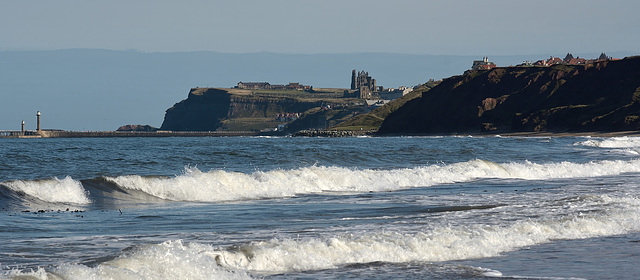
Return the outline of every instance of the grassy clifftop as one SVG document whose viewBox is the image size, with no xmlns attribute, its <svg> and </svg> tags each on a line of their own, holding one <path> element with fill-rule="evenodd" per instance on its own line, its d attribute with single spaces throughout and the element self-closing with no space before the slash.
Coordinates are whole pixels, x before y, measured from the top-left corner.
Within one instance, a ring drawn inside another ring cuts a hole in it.
<svg viewBox="0 0 640 280">
<path fill-rule="evenodd" d="M 368 113 L 357 115 L 333 127 L 332 130 L 351 130 L 356 131 L 360 130 L 369 131 L 376 131 L 381 125 L 384 120 L 387 116 L 401 107 L 406 103 L 416 98 L 421 97 L 423 93 L 428 91 L 440 83 L 435 81 L 430 81 L 404 96 L 373 110 Z"/>
</svg>

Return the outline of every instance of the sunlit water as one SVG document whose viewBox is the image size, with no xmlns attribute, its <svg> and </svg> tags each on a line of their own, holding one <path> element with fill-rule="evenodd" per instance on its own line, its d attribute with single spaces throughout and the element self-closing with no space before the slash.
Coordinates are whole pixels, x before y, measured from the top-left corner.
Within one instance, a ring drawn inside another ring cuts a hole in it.
<svg viewBox="0 0 640 280">
<path fill-rule="evenodd" d="M 567 137 L 557 138 L 462 137 L 320 138 L 265 138 L 231 137 L 211 138 L 0 139 L 0 279 L 64 279 L 510 279 L 628 279 L 640 276 L 640 137 L 611 138 Z"/>
</svg>

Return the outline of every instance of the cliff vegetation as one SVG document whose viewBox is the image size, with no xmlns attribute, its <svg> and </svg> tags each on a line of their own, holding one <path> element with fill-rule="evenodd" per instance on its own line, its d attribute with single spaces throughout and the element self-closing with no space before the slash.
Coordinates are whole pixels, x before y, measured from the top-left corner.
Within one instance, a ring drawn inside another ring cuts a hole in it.
<svg viewBox="0 0 640 280">
<path fill-rule="evenodd" d="M 440 83 L 440 81 L 436 81 L 430 80 L 430 81 L 422 85 L 405 95 L 367 113 L 356 115 L 332 127 L 331 130 L 339 130 L 356 131 L 360 130 L 369 131 L 377 131 L 386 117 L 393 112 L 404 105 L 405 103 L 421 96 L 423 93 L 428 91 Z"/>
</svg>

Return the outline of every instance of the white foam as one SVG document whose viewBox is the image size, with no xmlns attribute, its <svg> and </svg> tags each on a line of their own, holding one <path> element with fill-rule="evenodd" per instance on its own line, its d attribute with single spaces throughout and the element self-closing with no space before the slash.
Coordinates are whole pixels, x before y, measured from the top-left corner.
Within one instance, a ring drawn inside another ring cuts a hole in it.
<svg viewBox="0 0 640 280">
<path fill-rule="evenodd" d="M 114 259 L 92 267 L 76 264 L 65 264 L 54 268 L 52 272 L 47 272 L 42 269 L 30 272 L 23 272 L 16 270 L 6 273 L 10 278 L 29 279 L 124 279 L 170 279 L 174 280 L 187 279 L 251 279 L 250 275 L 244 272 L 234 272 L 218 266 L 214 258 L 206 254 L 201 254 L 202 251 L 213 251 L 211 246 L 194 243 L 185 244 L 181 241 L 168 241 L 163 243 L 136 248 Z"/>
<path fill-rule="evenodd" d="M 5 185 L 15 192 L 22 193 L 46 202 L 57 203 L 88 204 L 91 202 L 85 190 L 80 182 L 68 176 L 62 180 L 57 178 L 42 180 L 20 180 L 3 182 L 2 184 Z"/>
<path fill-rule="evenodd" d="M 627 172 L 640 172 L 640 160 L 620 161 L 603 161 L 584 163 L 573 163 L 569 162 L 538 164 L 529 162 L 501 164 L 480 160 L 444 165 L 435 165 L 405 169 L 383 170 L 364 170 L 336 167 L 320 167 L 316 166 L 290 170 L 276 170 L 265 172 L 258 171 L 251 174 L 218 170 L 203 172 L 195 168 L 187 168 L 184 174 L 169 178 L 147 177 L 132 175 L 106 178 L 125 189 L 141 191 L 163 199 L 178 201 L 197 201 L 210 202 L 290 197 L 302 194 L 309 194 L 327 192 L 369 192 L 390 191 L 409 188 L 468 181 L 484 178 L 539 179 L 537 180 L 564 178 L 590 177 L 615 175 Z"/>
<path fill-rule="evenodd" d="M 488 277 L 501 277 L 504 275 L 499 271 L 490 269 L 482 268 L 477 268 L 482 271 L 483 271 L 482 275 Z"/>
<path fill-rule="evenodd" d="M 527 247 L 562 239 L 582 239 L 623 234 L 640 231 L 640 199 L 629 197 L 617 198 L 601 195 L 587 198 L 590 205 L 597 204 L 608 210 L 586 214 L 577 211 L 571 215 L 554 219 L 520 220 L 510 224 L 492 225 L 481 224 L 454 226 L 439 226 L 412 233 L 396 231 L 371 231 L 347 232 L 336 235 L 304 239 L 276 239 L 254 242 L 229 248 L 220 248 L 195 242 L 187 243 L 178 240 L 142 246 L 124 252 L 118 257 L 91 267 L 77 264 L 63 264 L 48 272 L 41 270 L 30 272 L 13 271 L 5 274 L 11 277 L 29 276 L 35 279 L 248 279 L 253 275 L 340 268 L 352 264 L 363 264 L 375 262 L 401 263 L 414 262 L 439 262 L 490 257 Z M 492 270 L 483 270 L 484 276 L 499 277 L 501 272 Z"/>
<path fill-rule="evenodd" d="M 574 143 L 574 145 L 580 145 L 593 147 L 608 148 L 633 148 L 640 147 L 640 137 L 630 137 L 626 136 L 624 137 L 618 137 L 602 139 L 601 140 L 591 139 L 581 142 Z"/>
<path fill-rule="evenodd" d="M 0 275 L 0 279 L 4 280 L 7 279 L 27 279 L 32 280 L 30 279 L 36 280 L 40 279 L 45 280 L 58 280 L 62 278 L 47 272 L 46 270 L 40 267 L 36 270 L 30 270 L 24 271 L 17 269 L 7 270 L 3 270 Z"/>
<path fill-rule="evenodd" d="M 220 265 L 234 269 L 258 272 L 276 273 L 334 268 L 350 264 L 378 262 L 437 262 L 489 257 L 526 247 L 561 239 L 580 239 L 621 234 L 640 230 L 640 201 L 634 199 L 610 200 L 602 202 L 619 204 L 619 208 L 600 215 L 577 215 L 555 220 L 522 220 L 510 225 L 475 225 L 455 227 L 441 227 L 415 234 L 406 234 L 399 232 L 367 232 L 357 235 L 345 235 L 319 239 L 297 240 L 275 240 L 257 242 L 231 250 L 203 252 L 214 257 Z"/>
<path fill-rule="evenodd" d="M 623 173 L 640 172 L 640 160 L 620 161 L 622 160 L 610 161 L 607 160 L 603 161 L 595 161 L 584 163 L 578 163 L 566 162 L 539 164 L 527 162 L 523 163 L 510 163 L 501 165 L 509 175 L 503 178 L 529 179 L 540 180 L 567 178 L 581 178 L 596 177 L 618 175 Z"/>
</svg>

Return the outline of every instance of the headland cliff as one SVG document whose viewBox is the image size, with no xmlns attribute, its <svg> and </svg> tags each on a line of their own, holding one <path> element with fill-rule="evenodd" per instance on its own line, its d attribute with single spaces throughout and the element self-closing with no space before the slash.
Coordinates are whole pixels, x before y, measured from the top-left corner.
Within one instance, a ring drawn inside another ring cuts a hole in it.
<svg viewBox="0 0 640 280">
<path fill-rule="evenodd" d="M 397 134 L 411 135 L 424 134 L 480 133 L 539 132 L 593 132 L 636 131 L 640 130 L 640 57 L 631 57 L 620 60 L 610 61 L 600 61 L 585 65 L 557 65 L 541 67 L 530 66 L 524 67 L 500 67 L 489 70 L 468 71 L 464 75 L 448 78 L 432 89 L 423 93 L 421 97 L 411 100 L 386 117 L 378 131 L 380 135 Z"/>
<path fill-rule="evenodd" d="M 284 97 L 264 96 L 254 94 L 250 91 L 234 89 L 206 88 L 192 88 L 189 93 L 187 99 L 180 101 L 166 111 L 161 130 L 184 131 L 211 131 L 228 129 L 233 125 L 229 120 L 240 120 L 244 129 L 253 123 L 259 128 L 264 128 L 259 125 L 273 119 L 275 115 L 284 112 L 303 112 L 312 108 L 321 106 L 323 102 L 316 100 L 305 101 L 305 100 Z"/>
</svg>

